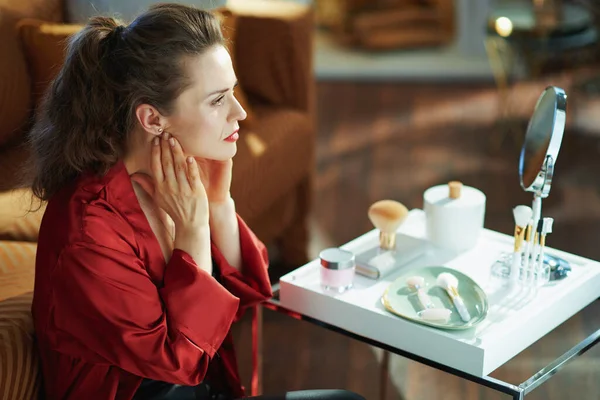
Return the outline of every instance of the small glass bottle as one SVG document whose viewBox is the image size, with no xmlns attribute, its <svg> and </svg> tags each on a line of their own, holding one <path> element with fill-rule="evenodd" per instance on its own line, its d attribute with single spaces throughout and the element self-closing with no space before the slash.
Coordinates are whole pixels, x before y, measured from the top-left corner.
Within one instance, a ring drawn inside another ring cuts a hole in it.
<svg viewBox="0 0 600 400">
<path fill-rule="evenodd" d="M 333 291 L 341 294 L 352 287 L 355 274 L 355 256 L 352 252 L 338 248 L 329 248 L 320 252 L 319 256 L 321 266 L 320 270 L 321 284 L 325 290 Z"/>
</svg>

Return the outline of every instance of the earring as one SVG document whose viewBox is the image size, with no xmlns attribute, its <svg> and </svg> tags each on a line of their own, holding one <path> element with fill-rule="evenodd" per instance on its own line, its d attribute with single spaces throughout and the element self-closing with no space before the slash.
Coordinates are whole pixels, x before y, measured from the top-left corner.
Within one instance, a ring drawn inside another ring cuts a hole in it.
<svg viewBox="0 0 600 400">
<path fill-rule="evenodd" d="M 159 128 L 158 130 L 159 134 L 162 134 L 163 130 L 163 128 Z"/>
</svg>

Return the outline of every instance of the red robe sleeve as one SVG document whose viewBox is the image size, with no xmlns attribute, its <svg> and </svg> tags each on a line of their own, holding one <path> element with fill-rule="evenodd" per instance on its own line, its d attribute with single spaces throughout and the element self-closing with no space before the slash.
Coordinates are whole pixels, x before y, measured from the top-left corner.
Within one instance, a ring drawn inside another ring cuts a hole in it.
<svg viewBox="0 0 600 400">
<path fill-rule="evenodd" d="M 220 271 L 221 275 L 221 283 L 234 295 L 240 299 L 240 304 L 236 320 L 240 317 L 246 309 L 266 300 L 272 296 L 272 291 L 268 271 L 268 254 L 265 245 L 259 240 L 239 215 L 237 217 L 239 229 L 242 263 L 242 267 L 240 271 L 230 265 L 217 247 L 213 242 L 211 248 L 212 256 Z"/>
<path fill-rule="evenodd" d="M 53 310 L 50 323 L 54 325 L 55 338 L 54 343 L 55 350 L 77 357 L 82 357 L 91 362 L 115 365 L 137 376 L 186 385 L 197 385 L 204 378 L 210 360 L 228 333 L 238 308 L 239 300 L 207 273 L 198 267 L 188 254 L 176 249 L 166 267 L 163 286 L 159 288 L 151 281 L 142 262 L 134 253 L 105 247 L 97 243 L 79 242 L 70 245 L 62 251 L 53 279 Z"/>
</svg>

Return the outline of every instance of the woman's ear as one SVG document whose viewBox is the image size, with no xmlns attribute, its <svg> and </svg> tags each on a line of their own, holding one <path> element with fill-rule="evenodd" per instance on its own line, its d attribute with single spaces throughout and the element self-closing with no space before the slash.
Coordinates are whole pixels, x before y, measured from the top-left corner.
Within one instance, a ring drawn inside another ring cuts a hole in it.
<svg viewBox="0 0 600 400">
<path fill-rule="evenodd" d="M 166 123 L 165 117 L 162 116 L 155 107 L 147 104 L 141 104 L 136 108 L 135 113 L 137 119 L 139 123 L 143 130 L 150 134 L 154 136 L 160 136 L 164 131 Z"/>
</svg>

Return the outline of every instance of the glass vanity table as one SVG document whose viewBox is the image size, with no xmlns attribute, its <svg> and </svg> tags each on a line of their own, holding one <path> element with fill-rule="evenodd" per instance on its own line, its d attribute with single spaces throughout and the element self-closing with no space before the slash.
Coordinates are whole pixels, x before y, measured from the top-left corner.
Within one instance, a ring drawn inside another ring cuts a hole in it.
<svg viewBox="0 0 600 400">
<path fill-rule="evenodd" d="M 384 350 L 381 368 L 382 384 L 386 382 L 390 352 L 399 355 L 509 395 L 516 399 L 521 399 L 545 382 L 572 360 L 587 351 L 600 341 L 600 328 L 523 382 L 516 385 L 490 377 L 492 372 L 600 297 L 600 263 L 550 248 L 546 253 L 571 267 L 570 274 L 534 290 L 511 285 L 492 274 L 492 267 L 503 253 L 511 253 L 514 237 L 485 229 L 475 248 L 460 254 L 449 254 L 432 248 L 422 257 L 415 260 L 398 271 L 378 280 L 357 276 L 352 289 L 340 295 L 324 292 L 319 281 L 319 264 L 315 260 L 282 277 L 274 289 L 274 296 L 264 307 L 299 319 L 308 321 Z M 427 265 L 444 265 L 467 274 L 486 291 L 489 302 L 488 318 L 476 327 L 462 331 L 448 331 L 418 324 L 389 313 L 381 303 L 381 296 L 396 278 L 410 268 L 416 269 Z M 524 190 L 532 192 L 535 198 L 533 205 L 539 218 L 541 214 L 541 198 L 548 195 L 564 127 L 566 96 L 559 88 L 548 88 L 541 96 L 529 126 L 520 161 L 521 186 Z M 419 238 L 425 238 L 425 218 L 423 210 L 413 210 L 397 232 Z M 378 241 L 378 232 L 373 230 L 341 247 L 357 253 Z M 385 398 L 384 385 L 381 398 Z"/>
<path fill-rule="evenodd" d="M 588 350 L 600 341 L 600 329 L 563 354 L 525 381 L 517 385 L 499 380 L 488 375 L 598 298 L 600 283 L 600 263 L 559 252 L 553 252 L 573 264 L 573 273 L 562 282 L 564 290 L 558 286 L 543 288 L 534 296 L 527 292 L 514 296 L 504 296 L 501 290 L 491 291 L 486 283 L 482 285 L 490 298 L 489 324 L 483 323 L 469 331 L 446 331 L 417 324 L 389 314 L 378 300 L 382 293 L 394 280 L 394 274 L 376 283 L 358 275 L 355 281 L 355 288 L 337 297 L 323 293 L 318 282 L 318 262 L 312 262 L 285 276 L 274 288 L 275 297 L 263 306 L 269 309 L 286 314 L 296 319 L 305 320 L 384 350 L 384 355 L 381 366 L 381 388 L 385 389 L 390 353 L 399 355 L 509 395 L 516 399 L 521 399 L 550 378 L 570 361 Z M 485 230 L 479 247 L 445 264 L 449 267 L 459 269 L 481 284 L 487 273 L 472 261 L 481 260 L 491 264 L 495 255 L 510 248 L 512 237 Z M 423 234 L 424 216 L 421 210 L 413 210 L 404 228 L 404 234 Z M 376 232 L 370 232 L 347 244 L 343 247 L 355 251 L 377 238 Z M 382 390 L 381 399 L 385 399 L 386 393 Z M 431 262 L 439 261 L 433 255 Z"/>
</svg>

